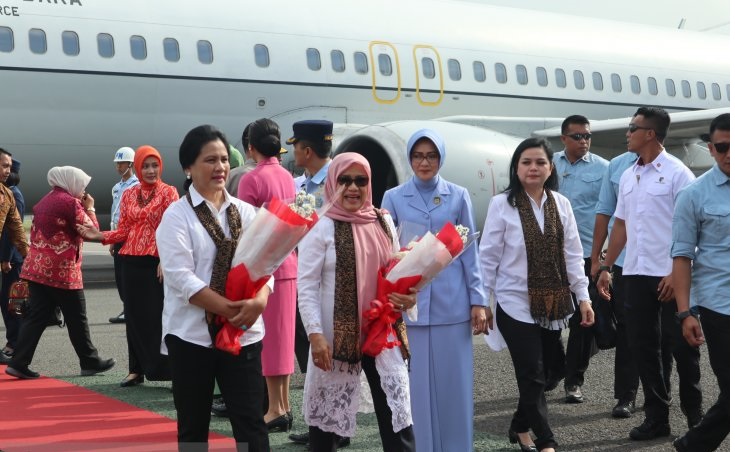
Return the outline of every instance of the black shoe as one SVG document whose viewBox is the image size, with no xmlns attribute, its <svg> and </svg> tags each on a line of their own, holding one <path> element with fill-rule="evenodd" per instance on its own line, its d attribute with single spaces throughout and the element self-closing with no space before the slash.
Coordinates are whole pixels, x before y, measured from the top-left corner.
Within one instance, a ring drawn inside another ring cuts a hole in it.
<svg viewBox="0 0 735 452">
<path fill-rule="evenodd" d="M 525 445 L 521 443 L 519 437 L 518 433 L 509 428 L 508 436 L 510 443 L 515 444 L 519 444 L 520 450 L 524 452 L 539 452 L 535 444 Z"/>
<path fill-rule="evenodd" d="M 612 413 L 612 418 L 630 418 L 635 411 L 635 401 L 628 401 L 620 400 L 617 405 L 613 408 Z"/>
<path fill-rule="evenodd" d="M 104 372 L 112 368 L 117 362 L 112 358 L 100 361 L 96 367 L 89 369 L 81 369 L 81 376 L 91 376 L 100 373 Z"/>
<path fill-rule="evenodd" d="M 573 385 L 569 386 L 565 386 L 565 391 L 566 395 L 565 402 L 568 403 L 582 403 L 584 400 L 584 398 L 581 391 L 581 387 L 578 385 Z"/>
<path fill-rule="evenodd" d="M 342 448 L 347 447 L 350 445 L 351 441 L 349 437 L 346 437 L 338 436 L 337 444 L 337 448 Z"/>
<path fill-rule="evenodd" d="M 673 445 L 674 449 L 678 452 L 687 452 L 688 450 L 688 442 L 685 436 L 680 436 L 673 441 Z"/>
<path fill-rule="evenodd" d="M 0 364 L 9 364 L 12 357 L 8 355 L 1 351 L 0 352 Z"/>
<path fill-rule="evenodd" d="M 109 318 L 109 322 L 115 324 L 121 323 L 125 323 L 125 316 L 124 312 L 121 312 L 118 316 L 112 317 Z"/>
<path fill-rule="evenodd" d="M 228 411 L 223 398 L 219 397 L 215 399 L 214 398 L 211 409 L 212 414 L 218 417 L 229 417 Z"/>
<path fill-rule="evenodd" d="M 23 368 L 16 368 L 8 366 L 5 370 L 5 373 L 14 377 L 21 379 L 34 379 L 39 378 L 40 374 L 31 370 L 27 367 Z"/>
<path fill-rule="evenodd" d="M 641 425 L 632 429 L 629 434 L 630 439 L 635 440 L 650 440 L 659 437 L 669 436 L 671 432 L 669 423 L 658 422 L 646 418 Z"/>
<path fill-rule="evenodd" d="M 287 411 L 286 414 L 287 417 L 289 422 L 288 429 L 290 431 L 292 429 L 293 421 L 294 420 L 293 415 L 291 411 Z"/>
<path fill-rule="evenodd" d="M 289 434 L 288 437 L 289 440 L 297 444 L 301 444 L 304 445 L 308 444 L 309 440 L 309 433 L 307 432 L 305 433 L 299 433 Z"/>
<path fill-rule="evenodd" d="M 688 412 L 686 415 L 688 428 L 691 429 L 695 427 L 702 420 L 703 416 L 701 409 L 700 409 L 695 411 L 696 412 L 689 414 Z"/>
<path fill-rule="evenodd" d="M 144 381 L 144 375 L 142 374 L 136 374 L 138 375 L 132 378 L 129 378 L 131 374 L 130 375 L 120 382 L 120 387 L 129 387 L 136 386 L 143 383 Z"/>
<path fill-rule="evenodd" d="M 285 432 L 289 430 L 289 422 L 288 417 L 286 414 L 279 416 L 270 421 L 265 424 L 269 432 Z"/>
</svg>

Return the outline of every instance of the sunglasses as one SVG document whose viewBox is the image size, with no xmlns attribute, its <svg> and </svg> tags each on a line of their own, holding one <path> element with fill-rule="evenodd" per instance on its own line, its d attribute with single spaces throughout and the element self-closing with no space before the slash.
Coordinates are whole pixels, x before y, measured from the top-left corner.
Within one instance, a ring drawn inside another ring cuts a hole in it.
<svg viewBox="0 0 735 452">
<path fill-rule="evenodd" d="M 344 185 L 347 187 L 351 186 L 354 183 L 358 187 L 363 187 L 367 186 L 369 182 L 369 178 L 366 176 L 361 176 L 351 177 L 346 175 L 342 175 L 337 178 L 338 185 Z"/>
<path fill-rule="evenodd" d="M 590 133 L 573 133 L 575 134 L 570 134 L 564 135 L 576 141 L 580 141 L 583 139 L 588 141 L 592 139 L 592 134 Z"/>
<path fill-rule="evenodd" d="M 730 143 L 728 142 L 721 142 L 719 143 L 712 143 L 713 146 L 717 152 L 723 154 L 729 151 L 730 147 Z"/>
<path fill-rule="evenodd" d="M 639 126 L 634 124 L 629 124 L 628 129 L 628 130 L 630 133 L 634 133 L 638 130 L 640 129 L 647 130 L 653 130 L 653 128 Z"/>
</svg>

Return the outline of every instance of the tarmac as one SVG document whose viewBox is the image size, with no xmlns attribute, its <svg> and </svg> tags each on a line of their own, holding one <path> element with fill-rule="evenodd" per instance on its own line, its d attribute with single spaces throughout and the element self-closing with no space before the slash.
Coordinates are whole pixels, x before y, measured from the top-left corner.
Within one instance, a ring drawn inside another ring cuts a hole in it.
<svg viewBox="0 0 735 452">
<path fill-rule="evenodd" d="M 92 339 L 103 357 L 114 357 L 118 363 L 109 373 L 91 377 L 79 377 L 79 366 L 65 329 L 53 327 L 47 329 L 39 345 L 31 368 L 45 375 L 73 382 L 112 397 L 175 418 L 172 398 L 166 382 L 148 382 L 136 388 L 119 388 L 118 384 L 127 374 L 127 350 L 124 324 L 109 324 L 108 319 L 123 310 L 114 285 L 112 261 L 107 247 L 97 244 L 84 244 L 84 277 L 88 316 Z M 546 394 L 551 426 L 560 445 L 559 451 L 671 451 L 674 438 L 686 431 L 686 423 L 678 402 L 678 378 L 675 372 L 672 377 L 671 436 L 641 443 L 628 440 L 628 432 L 644 420 L 641 409 L 629 419 L 612 419 L 611 410 L 615 403 L 613 396 L 613 372 L 614 350 L 606 350 L 594 356 L 586 373 L 583 391 L 585 402 L 580 404 L 565 404 L 562 385 Z M 493 353 L 479 336 L 474 339 L 475 365 L 475 451 L 515 451 L 518 447 L 509 443 L 506 436 L 517 401 L 517 388 L 511 360 L 507 350 Z M 357 434 L 348 450 L 361 451 L 381 451 L 375 415 L 359 416 Z M 713 404 L 718 394 L 718 388 L 710 366 L 705 344 L 702 348 L 701 371 L 705 410 Z M 303 378 L 297 367 L 291 385 L 291 402 L 295 417 L 294 432 L 305 432 L 306 428 L 300 415 Z M 304 447 L 289 442 L 286 433 L 275 433 L 270 436 L 273 451 L 305 451 Z M 212 430 L 231 435 L 228 421 L 213 417 Z M 729 436 L 718 450 L 729 451 Z M 637 407 L 643 403 L 643 393 L 639 390 Z M 0 413 L 0 422 L 8 413 Z M 449 445 L 445 450 L 453 451 Z"/>
</svg>

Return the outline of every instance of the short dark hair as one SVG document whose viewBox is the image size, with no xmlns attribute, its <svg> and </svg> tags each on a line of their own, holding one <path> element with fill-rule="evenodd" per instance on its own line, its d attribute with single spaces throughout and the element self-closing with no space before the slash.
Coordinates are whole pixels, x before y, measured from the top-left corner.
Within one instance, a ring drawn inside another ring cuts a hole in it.
<svg viewBox="0 0 735 452">
<path fill-rule="evenodd" d="M 332 141 L 325 141 L 317 142 L 306 139 L 301 139 L 299 140 L 303 145 L 304 147 L 308 147 L 312 149 L 316 153 L 319 158 L 325 159 L 329 157 L 331 153 L 332 145 Z"/>
<path fill-rule="evenodd" d="M 729 121 L 730 113 L 725 113 L 718 116 L 713 119 L 710 125 L 709 133 L 711 139 L 711 135 L 717 130 L 728 131 L 730 130 L 729 125 Z"/>
<path fill-rule="evenodd" d="M 253 123 L 249 123 L 244 129 L 242 133 L 242 137 L 241 138 L 243 147 L 245 151 L 247 151 L 249 143 L 249 130 Z"/>
<path fill-rule="evenodd" d="M 11 153 L 5 149 L 0 147 L 0 154 L 4 154 L 9 156 L 12 157 L 12 153 Z"/>
<path fill-rule="evenodd" d="M 518 166 L 521 154 L 527 149 L 538 147 L 544 149 L 546 156 L 551 165 L 553 161 L 553 152 L 550 144 L 546 139 L 540 138 L 529 138 L 522 141 L 517 147 L 512 156 L 509 169 L 509 175 L 510 181 L 508 186 L 504 192 L 507 193 L 507 200 L 510 205 L 516 207 L 516 199 L 518 195 L 523 193 L 524 189 L 517 174 Z M 551 174 L 544 184 L 544 188 L 556 191 L 558 190 L 558 177 L 555 166 L 552 166 Z"/>
<path fill-rule="evenodd" d="M 659 142 L 663 144 L 668 132 L 671 121 L 670 117 L 667 111 L 662 108 L 656 107 L 639 107 L 633 117 L 640 115 L 643 116 L 654 131 Z"/>
<path fill-rule="evenodd" d="M 563 120 L 561 127 L 561 134 L 564 135 L 567 131 L 570 124 L 586 125 L 590 124 L 589 120 L 584 116 L 580 115 L 572 115 Z"/>
<path fill-rule="evenodd" d="M 15 172 L 11 172 L 5 182 L 6 187 L 18 186 L 20 182 L 20 178 L 19 174 Z"/>
<path fill-rule="evenodd" d="M 281 149 L 280 132 L 278 124 L 273 120 L 266 118 L 261 118 L 250 124 L 247 130 L 249 142 L 259 153 L 267 157 L 273 157 L 279 154 Z"/>
<path fill-rule="evenodd" d="M 229 149 L 229 143 L 224 133 L 214 126 L 210 125 L 202 125 L 194 128 L 187 133 L 180 146 L 179 153 L 179 159 L 182 169 L 190 167 L 196 160 L 200 154 L 203 147 L 210 142 L 220 140 L 224 145 L 225 149 Z M 184 183 L 184 191 L 187 191 L 192 182 L 191 179 L 186 179 Z"/>
</svg>

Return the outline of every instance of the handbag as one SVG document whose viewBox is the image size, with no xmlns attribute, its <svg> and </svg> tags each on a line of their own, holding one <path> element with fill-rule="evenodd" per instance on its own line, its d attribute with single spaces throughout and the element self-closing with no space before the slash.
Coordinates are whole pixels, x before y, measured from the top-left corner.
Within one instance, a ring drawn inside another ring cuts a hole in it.
<svg viewBox="0 0 735 452">
<path fill-rule="evenodd" d="M 9 292 L 9 297 L 8 310 L 11 314 L 22 318 L 28 311 L 30 300 L 30 294 L 28 281 L 20 279 L 11 284 Z M 61 310 L 59 306 L 55 306 L 54 310 L 47 322 L 46 326 L 54 326 L 63 327 L 65 324 L 63 319 Z"/>
<path fill-rule="evenodd" d="M 27 310 L 29 299 L 29 286 L 27 281 L 22 279 L 16 281 L 11 284 L 9 292 L 9 296 L 8 311 L 13 315 L 20 317 L 22 317 Z"/>
</svg>

